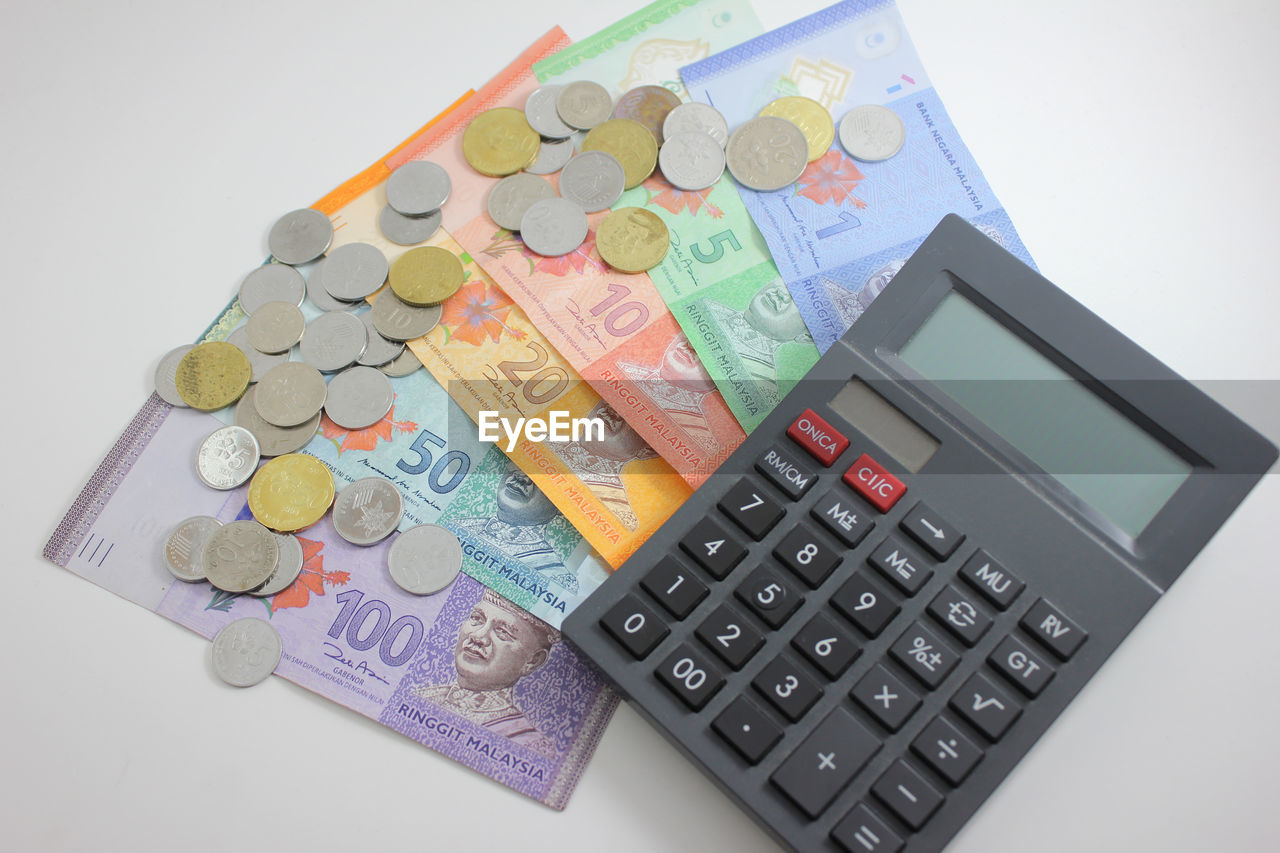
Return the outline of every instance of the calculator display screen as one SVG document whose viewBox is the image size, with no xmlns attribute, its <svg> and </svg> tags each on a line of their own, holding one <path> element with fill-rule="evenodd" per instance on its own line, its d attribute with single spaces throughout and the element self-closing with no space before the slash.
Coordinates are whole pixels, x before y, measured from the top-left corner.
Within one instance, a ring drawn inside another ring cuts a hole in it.
<svg viewBox="0 0 1280 853">
<path fill-rule="evenodd" d="M 1120 529 L 1136 538 L 1188 477 L 1190 465 L 982 309 L 957 292 L 952 290 L 899 350 L 898 357 Z"/>
</svg>

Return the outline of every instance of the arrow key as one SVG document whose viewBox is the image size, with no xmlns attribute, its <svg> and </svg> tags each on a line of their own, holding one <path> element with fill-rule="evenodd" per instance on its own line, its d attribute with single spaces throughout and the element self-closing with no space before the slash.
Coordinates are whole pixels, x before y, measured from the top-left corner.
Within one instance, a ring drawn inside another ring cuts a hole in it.
<svg viewBox="0 0 1280 853">
<path fill-rule="evenodd" d="M 966 536 L 940 516 L 925 503 L 921 501 L 916 503 L 900 522 L 900 527 L 938 560 L 946 560 L 964 540 Z"/>
</svg>

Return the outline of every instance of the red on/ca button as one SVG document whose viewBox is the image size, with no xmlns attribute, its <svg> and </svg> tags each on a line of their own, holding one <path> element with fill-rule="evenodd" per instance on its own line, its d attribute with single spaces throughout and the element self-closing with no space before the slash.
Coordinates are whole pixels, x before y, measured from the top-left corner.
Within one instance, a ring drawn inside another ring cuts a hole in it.
<svg viewBox="0 0 1280 853">
<path fill-rule="evenodd" d="M 858 459 L 845 473 L 842 479 L 881 512 L 887 512 L 906 491 L 906 486 L 886 470 L 870 456 L 864 453 Z"/>
<path fill-rule="evenodd" d="M 787 435 L 825 466 L 830 467 L 849 445 L 849 440 L 813 411 L 806 408 L 787 430 Z"/>
</svg>

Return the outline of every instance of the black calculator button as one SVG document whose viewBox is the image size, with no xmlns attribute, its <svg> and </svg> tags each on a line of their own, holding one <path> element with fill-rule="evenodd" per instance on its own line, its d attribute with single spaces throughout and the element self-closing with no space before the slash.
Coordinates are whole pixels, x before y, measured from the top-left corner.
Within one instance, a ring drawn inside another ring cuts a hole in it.
<svg viewBox="0 0 1280 853">
<path fill-rule="evenodd" d="M 728 491 L 718 504 L 721 510 L 751 537 L 758 542 L 774 527 L 784 514 L 784 508 L 751 478 L 743 478 Z"/>
<path fill-rule="evenodd" d="M 882 588 L 863 572 L 853 574 L 829 599 L 833 607 L 852 622 L 864 633 L 873 638 L 878 636 L 900 610 L 899 604 L 890 593 Z"/>
<path fill-rule="evenodd" d="M 817 500 L 810 512 L 812 516 L 849 548 L 855 547 L 870 531 L 874 526 L 874 522 L 862 505 L 846 495 L 839 489 L 833 489 Z"/>
<path fill-rule="evenodd" d="M 601 624 L 635 659 L 644 659 L 670 632 L 669 628 L 655 612 L 634 595 L 627 594 L 601 618 Z"/>
<path fill-rule="evenodd" d="M 750 764 L 757 764 L 781 738 L 783 734 L 782 729 L 744 697 L 738 696 L 713 721 L 712 728 L 725 740 Z"/>
<path fill-rule="evenodd" d="M 939 560 L 946 560 L 964 540 L 966 536 L 941 517 L 928 505 L 922 501 L 917 503 L 903 516 L 899 526 L 931 554 Z"/>
<path fill-rule="evenodd" d="M 803 601 L 803 596 L 782 578 L 781 573 L 760 566 L 737 589 L 735 593 L 759 618 L 772 628 L 779 628 L 799 607 Z"/>
<path fill-rule="evenodd" d="M 641 586 L 647 591 L 678 619 L 684 619 L 708 593 L 707 587 L 694 576 L 693 572 L 671 556 L 666 556 L 641 580 Z"/>
<path fill-rule="evenodd" d="M 747 549 L 740 543 L 726 532 L 724 528 L 711 518 L 703 518 L 697 522 L 691 530 L 679 543 L 682 549 L 687 553 L 716 580 L 723 580 L 747 554 Z"/>
<path fill-rule="evenodd" d="M 696 711 L 702 708 L 724 683 L 724 678 L 703 654 L 687 644 L 682 644 L 666 658 L 656 671 L 658 678 L 669 688 L 692 710 Z"/>
<path fill-rule="evenodd" d="M 746 618 L 740 615 L 727 605 L 721 605 L 706 618 L 695 632 L 699 639 L 734 670 L 739 670 L 756 652 L 764 643 L 764 636 L 750 624 Z"/>
<path fill-rule="evenodd" d="M 824 615 L 818 613 L 792 639 L 792 646 L 800 651 L 802 655 L 828 678 L 833 680 L 839 677 L 861 653 L 861 648 L 851 633 Z"/>
<path fill-rule="evenodd" d="M 980 673 L 975 673 L 950 700 L 950 706 L 992 742 L 997 741 L 1008 729 L 1021 713 L 1021 708 L 1013 698 Z"/>
<path fill-rule="evenodd" d="M 939 718 L 931 722 L 911 744 L 911 749 L 954 787 L 959 785 L 983 757 L 983 750 L 975 744 L 945 719 Z"/>
<path fill-rule="evenodd" d="M 773 555 L 811 588 L 817 588 L 842 560 L 842 555 L 829 545 L 810 528 L 802 524 L 796 527 L 785 536 L 774 549 Z"/>
<path fill-rule="evenodd" d="M 1024 643 L 1015 637 L 1009 636 L 1004 639 L 991 655 L 988 660 L 997 670 L 1028 696 L 1033 698 L 1039 695 L 1054 676 L 1055 672 L 1048 662 L 1036 654 Z"/>
<path fill-rule="evenodd" d="M 944 795 L 935 789 L 915 770 L 899 759 L 872 785 L 872 792 L 906 824 L 914 830 L 920 830 L 932 815 L 942 805 Z"/>
<path fill-rule="evenodd" d="M 960 661 L 960 655 L 950 648 L 938 635 L 918 621 L 912 624 L 891 647 L 890 654 L 930 689 L 936 689 L 945 679 Z"/>
<path fill-rule="evenodd" d="M 904 840 L 885 824 L 864 804 L 860 803 L 835 826 L 831 834 L 832 840 L 848 853 L 899 853 L 905 845 Z"/>
<path fill-rule="evenodd" d="M 771 776 L 771 782 L 780 789 L 810 818 L 817 818 L 880 748 L 880 739 L 865 727 L 845 709 L 838 707 L 828 714 Z"/>
<path fill-rule="evenodd" d="M 780 712 L 792 722 L 798 721 L 824 693 L 821 687 L 793 658 L 784 653 L 778 656 L 761 671 L 752 682 L 753 686 Z"/>
<path fill-rule="evenodd" d="M 878 663 L 855 685 L 850 694 L 853 699 L 870 713 L 882 724 L 891 731 L 897 731 L 921 704 L 921 698 L 903 682 Z"/>
<path fill-rule="evenodd" d="M 1014 576 L 1000 563 L 983 550 L 979 550 L 966 561 L 958 574 L 993 604 L 1001 610 L 1007 609 L 1025 587 L 1024 582 Z"/>
<path fill-rule="evenodd" d="M 948 585 L 941 590 L 928 606 L 929 613 L 967 646 L 972 647 L 977 643 L 992 625 L 992 619 L 980 610 L 970 597 L 952 585 Z"/>
<path fill-rule="evenodd" d="M 933 574 L 932 569 L 924 565 L 922 560 L 907 548 L 901 540 L 894 536 L 889 536 L 867 557 L 867 562 L 907 595 L 913 595 L 920 590 Z"/>
<path fill-rule="evenodd" d="M 1041 597 L 1020 620 L 1020 625 L 1034 636 L 1039 642 L 1064 661 L 1070 658 L 1085 640 L 1087 635 L 1078 625 L 1045 599 Z"/>
<path fill-rule="evenodd" d="M 799 455 L 779 445 L 773 445 L 756 460 L 755 468 L 792 500 L 796 500 L 803 496 L 817 481 L 817 474 L 806 463 L 802 462 Z"/>
</svg>

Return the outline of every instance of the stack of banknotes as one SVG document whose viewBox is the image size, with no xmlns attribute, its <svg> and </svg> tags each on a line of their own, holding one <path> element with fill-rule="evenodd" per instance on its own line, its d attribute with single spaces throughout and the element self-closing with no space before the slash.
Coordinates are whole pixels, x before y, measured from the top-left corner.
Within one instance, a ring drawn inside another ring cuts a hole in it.
<svg viewBox="0 0 1280 853">
<path fill-rule="evenodd" d="M 407 162 L 426 158 L 447 170 L 453 189 L 439 230 L 427 242 L 460 256 L 466 279 L 431 333 L 408 344 L 426 369 L 395 379 L 393 409 L 373 427 L 347 431 L 325 418 L 304 451 L 327 464 L 339 486 L 376 474 L 397 483 L 404 497 L 403 528 L 431 522 L 455 532 L 464 549 L 463 574 L 439 594 L 417 598 L 402 591 L 387 575 L 385 548 L 351 546 L 326 520 L 298 534 L 306 556 L 299 580 L 275 596 L 256 598 L 173 581 L 163 562 L 163 546 L 171 528 L 186 517 L 248 518 L 246 486 L 221 493 L 201 484 L 191 461 L 202 440 L 230 414 L 206 414 L 148 399 L 45 547 L 49 560 L 207 637 L 244 615 L 270 620 L 283 640 L 280 674 L 549 806 L 563 808 L 616 706 L 617 697 L 557 634 L 561 621 L 680 506 L 860 315 L 944 214 L 958 213 L 1030 265 L 1026 249 L 946 114 L 891 0 L 849 0 L 765 34 L 747 0 L 659 0 L 578 44 L 553 27 L 494 77 L 359 174 L 311 205 L 333 222 L 334 243 L 371 242 L 393 260 L 405 251 L 378 229 L 388 174 Z M 617 96 L 640 85 L 663 85 L 681 98 L 715 105 L 733 129 L 777 97 L 803 94 L 838 117 L 858 104 L 884 104 L 907 128 L 904 150 L 882 163 L 855 162 L 836 142 L 788 188 L 755 192 L 725 177 L 706 191 L 679 191 L 657 173 L 624 194 L 614 207 L 645 207 L 667 223 L 672 243 L 664 261 L 647 273 L 620 274 L 601 261 L 591 234 L 578 250 L 558 258 L 539 258 L 488 217 L 484 200 L 494 180 L 472 171 L 462 156 L 461 137 L 473 117 L 498 105 L 520 108 L 539 85 L 593 79 Z M 552 410 L 606 421 L 604 442 L 481 443 L 474 423 L 482 410 L 526 417 Z M 530 647 L 478 652 L 467 623 L 520 619 L 536 627 Z M 645 321 L 608 329 L 582 309 L 614 297 L 640 304 Z M 224 340 L 244 324 L 244 311 L 233 301 L 199 339 Z M 548 371 L 564 379 L 522 399 L 509 379 Z M 490 669 L 489 690 L 468 690 L 457 683 L 462 661 Z"/>
</svg>

